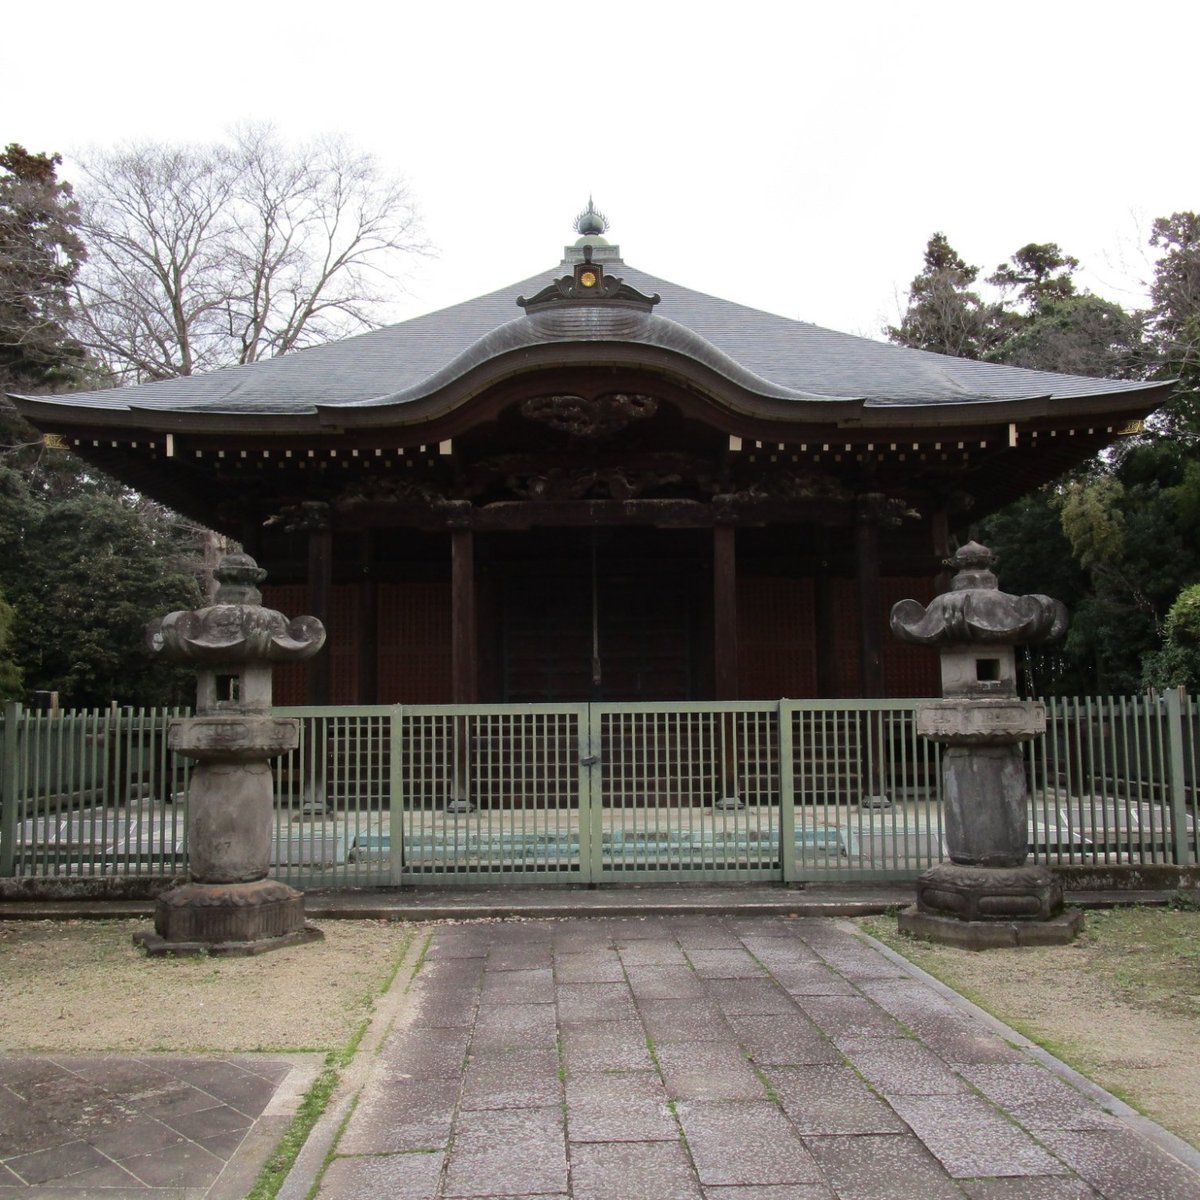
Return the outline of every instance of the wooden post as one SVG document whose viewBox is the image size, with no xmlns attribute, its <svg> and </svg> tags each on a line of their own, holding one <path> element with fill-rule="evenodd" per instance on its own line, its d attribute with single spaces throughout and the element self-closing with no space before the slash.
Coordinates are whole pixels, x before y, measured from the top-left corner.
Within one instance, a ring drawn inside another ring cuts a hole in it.
<svg viewBox="0 0 1200 1200">
<path fill-rule="evenodd" d="M 738 633 L 736 549 L 735 529 L 733 525 L 719 523 L 713 526 L 714 640 L 714 680 L 715 700 L 736 700 L 738 696 Z"/>
<path fill-rule="evenodd" d="M 451 533 L 451 585 L 452 701 L 456 704 L 473 704 L 478 698 L 477 624 L 474 561 L 474 536 L 471 528 L 452 528 Z M 474 807 L 470 797 L 470 739 L 469 720 L 466 715 L 456 715 L 453 721 L 453 764 L 449 807 L 451 811 L 462 812 L 471 811 Z"/>
<path fill-rule="evenodd" d="M 817 690 L 819 698 L 826 699 L 836 697 L 839 693 L 837 665 L 834 636 L 834 623 L 835 619 L 833 589 L 830 567 L 830 539 L 828 527 L 820 527 L 817 532 L 817 547 L 818 560 L 814 580 L 815 647 Z"/>
<path fill-rule="evenodd" d="M 468 704 L 478 702 L 478 686 L 477 628 L 475 595 L 473 531 L 469 528 L 456 528 L 451 531 L 452 702 L 459 704 Z"/>
<path fill-rule="evenodd" d="M 883 497 L 873 494 L 859 496 L 855 525 L 856 574 L 859 618 L 860 672 L 861 695 L 865 698 L 880 698 L 884 691 L 881 639 L 882 605 L 880 577 L 879 506 Z"/>
<path fill-rule="evenodd" d="M 935 576 L 934 587 L 935 594 L 940 594 L 950 590 L 953 572 L 945 566 L 945 560 L 950 557 L 950 539 L 948 511 L 944 508 L 938 508 L 932 513 L 931 522 L 932 548 L 941 568 Z"/>
<path fill-rule="evenodd" d="M 360 536 L 359 551 L 361 564 L 358 621 L 358 701 L 363 704 L 374 704 L 378 702 L 378 584 L 375 560 L 376 538 L 373 531 L 366 531 Z"/>
<path fill-rule="evenodd" d="M 882 603 L 879 556 L 880 552 L 879 525 L 884 497 L 876 493 L 859 496 L 855 525 L 856 570 L 860 627 L 861 690 L 864 698 L 881 698 L 884 693 L 882 662 Z M 861 752 L 863 769 L 861 804 L 867 807 L 891 807 L 884 789 L 882 715 L 866 711 L 861 714 Z"/>
<path fill-rule="evenodd" d="M 332 568 L 333 546 L 331 529 L 326 524 L 309 530 L 308 549 L 308 614 L 319 618 L 329 631 L 329 607 L 332 581 Z M 309 663 L 308 686 L 308 702 L 316 707 L 330 704 L 330 649 L 327 644 Z M 335 638 L 339 631 L 330 630 Z"/>
<path fill-rule="evenodd" d="M 718 523 L 713 526 L 714 637 L 714 670 L 715 700 L 736 700 L 739 694 L 738 681 L 738 654 L 736 542 L 735 528 L 732 524 Z M 721 713 L 720 760 L 720 787 L 718 802 L 719 808 L 742 808 L 738 793 L 738 765 L 739 761 L 737 719 L 733 712 Z"/>
</svg>

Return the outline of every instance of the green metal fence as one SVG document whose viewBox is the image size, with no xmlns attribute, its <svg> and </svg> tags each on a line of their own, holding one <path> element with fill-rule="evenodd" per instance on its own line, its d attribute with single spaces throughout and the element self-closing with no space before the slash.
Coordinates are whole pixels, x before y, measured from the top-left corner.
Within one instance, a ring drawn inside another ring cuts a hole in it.
<svg viewBox="0 0 1200 1200">
<path fill-rule="evenodd" d="M 388 706 L 278 710 L 300 722 L 299 746 L 277 760 L 272 870 L 300 887 L 541 882 L 910 878 L 943 857 L 939 747 L 916 735 L 916 701 L 792 701 L 735 703 Z M 167 724 L 180 713 L 159 711 L 31 712 L 9 704 L 0 741 L 0 877 L 173 875 L 186 871 L 187 763 L 167 748 Z M 1029 845 L 1036 860 L 1056 864 L 1194 864 L 1200 855 L 1197 784 L 1200 708 L 1190 697 L 1169 695 L 1048 701 L 1048 735 L 1027 747 L 1030 783 Z"/>
<path fill-rule="evenodd" d="M 189 763 L 167 750 L 166 727 L 183 710 L 81 710 L 66 712 L 27 711 L 13 704 L 5 706 L 0 758 L 0 876 L 172 874 L 186 869 L 186 800 Z"/>
</svg>

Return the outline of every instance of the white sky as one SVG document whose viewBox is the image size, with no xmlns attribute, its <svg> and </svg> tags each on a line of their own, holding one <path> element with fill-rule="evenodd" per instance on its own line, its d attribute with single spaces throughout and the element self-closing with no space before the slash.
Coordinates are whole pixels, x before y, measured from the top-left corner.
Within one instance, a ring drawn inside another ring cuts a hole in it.
<svg viewBox="0 0 1200 1200">
<path fill-rule="evenodd" d="M 643 0 L 391 3 L 225 0 L 190 3 L 61 0 L 52 6 L 22 4 L 4 15 L 0 140 L 64 154 L 63 178 L 72 179 L 72 153 L 132 140 L 212 141 L 240 120 L 269 120 L 289 139 L 339 131 L 407 177 L 438 255 L 414 265 L 397 319 L 464 300 L 556 265 L 591 191 L 628 263 L 679 283 L 822 325 L 872 336 L 894 319 L 930 234 L 938 229 L 985 274 L 1027 241 L 1055 241 L 1084 262 L 1087 287 L 1133 305 L 1151 269 L 1145 242 L 1153 217 L 1200 206 L 1195 83 L 1190 66 L 1200 24 L 1195 1 L 1009 0 L 1002 4 L 841 0 L 822 4 Z"/>
</svg>

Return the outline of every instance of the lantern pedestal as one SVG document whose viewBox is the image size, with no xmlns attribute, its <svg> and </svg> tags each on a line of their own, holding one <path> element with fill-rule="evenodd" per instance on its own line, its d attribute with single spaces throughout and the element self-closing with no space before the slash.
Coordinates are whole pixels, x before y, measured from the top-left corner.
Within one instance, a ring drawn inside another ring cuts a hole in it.
<svg viewBox="0 0 1200 1200">
<path fill-rule="evenodd" d="M 910 599 L 893 607 L 891 627 L 900 639 L 939 647 L 944 700 L 919 707 L 916 731 L 945 747 L 942 757 L 942 797 L 945 838 L 950 860 L 925 871 L 918 879 L 916 904 L 899 914 L 898 929 L 923 938 L 968 949 L 1069 943 L 1078 933 L 1083 915 L 1064 909 L 1062 882 L 1045 866 L 1027 865 L 1029 797 L 1023 743 L 1045 735 L 1046 717 L 1043 703 L 1017 699 L 1014 646 L 1058 638 L 1067 626 L 1063 606 L 1045 596 L 1011 596 L 998 590 L 990 550 L 972 543 L 958 551 L 952 590 L 936 598 L 926 609 Z"/>
<path fill-rule="evenodd" d="M 922 890 L 949 893 L 948 881 L 944 877 L 925 883 L 933 871 L 924 873 L 918 883 L 918 903 L 900 912 L 896 924 L 900 931 L 925 940 L 968 950 L 980 950 L 1021 946 L 1065 945 L 1073 941 L 1082 927 L 1083 915 L 1078 909 L 1062 909 L 1061 886 L 1058 891 L 1058 912 L 1051 916 L 1041 917 L 1027 912 L 1019 917 L 972 919 L 965 914 L 993 901 L 1003 904 L 1015 901 L 1023 905 L 1036 903 L 1043 909 L 1052 904 L 1053 885 L 1022 885 L 1011 895 L 1005 895 L 1002 881 L 992 878 L 977 888 L 964 886 L 960 895 L 966 905 L 963 915 L 921 910 Z M 1004 869 L 988 869 L 988 875 L 1004 874 Z"/>
<path fill-rule="evenodd" d="M 265 879 L 249 883 L 231 884 L 187 883 L 168 892 L 157 901 L 154 932 L 140 932 L 133 939 L 151 955 L 178 955 L 251 956 L 282 947 L 323 939 L 321 931 L 306 923 L 303 894 L 279 881 Z"/>
<path fill-rule="evenodd" d="M 157 900 L 154 931 L 133 936 L 150 954 L 245 956 L 323 938 L 305 919 L 303 893 L 269 877 L 273 815 L 273 779 L 269 760 L 298 746 L 299 722 L 271 717 L 271 663 L 307 658 L 321 649 L 325 630 L 313 617 L 287 621 L 281 614 L 263 607 L 257 585 L 265 574 L 247 555 L 230 555 L 213 572 L 221 585 L 211 608 L 171 614 L 150 628 L 150 646 L 165 657 L 197 662 L 197 717 L 172 721 L 168 737 L 170 749 L 195 761 L 188 792 L 188 881 Z"/>
</svg>

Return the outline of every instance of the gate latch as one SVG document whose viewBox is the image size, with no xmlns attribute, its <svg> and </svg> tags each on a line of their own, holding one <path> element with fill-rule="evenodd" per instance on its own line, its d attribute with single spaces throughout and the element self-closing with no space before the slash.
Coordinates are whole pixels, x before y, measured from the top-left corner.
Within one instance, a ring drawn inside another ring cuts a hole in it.
<svg viewBox="0 0 1200 1200">
<path fill-rule="evenodd" d="M 599 755 L 588 755 L 580 759 L 580 765 L 590 767 L 596 765 L 599 761 Z"/>
</svg>

